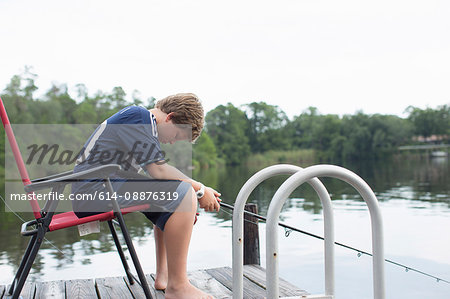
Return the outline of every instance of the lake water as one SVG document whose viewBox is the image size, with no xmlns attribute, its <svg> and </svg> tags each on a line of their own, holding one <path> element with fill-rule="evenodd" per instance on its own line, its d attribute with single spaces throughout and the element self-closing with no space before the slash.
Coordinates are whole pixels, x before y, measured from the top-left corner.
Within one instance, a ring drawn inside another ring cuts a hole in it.
<svg viewBox="0 0 450 299">
<path fill-rule="evenodd" d="M 423 159 L 398 160 L 344 166 L 357 173 L 373 188 L 379 200 L 384 222 L 385 258 L 450 281 L 450 163 L 448 159 Z M 102 233 L 79 237 L 76 227 L 49 233 L 30 274 L 29 280 L 54 280 L 116 276 L 123 275 L 123 269 L 106 225 L 102 224 Z M 323 241 L 293 231 L 286 238 L 284 229 L 280 228 L 280 276 L 313 294 L 324 292 Z M 206 213 L 202 211 L 193 233 L 188 263 L 189 270 L 227 266 L 231 266 L 231 217 L 228 210 L 223 209 L 218 213 Z M 336 241 L 370 252 L 371 246 L 370 219 L 367 208 L 357 193 L 349 185 L 334 179 L 322 179 L 332 196 L 335 215 Z M 336 246 L 336 298 L 372 298 L 372 258 L 364 255 L 358 257 L 357 252 Z M 450 285 L 391 264 L 385 263 L 387 298 L 450 298 Z M 323 235 L 323 222 L 321 204 L 311 187 L 305 185 L 295 191 L 283 208 L 281 220 L 291 225 L 319 235 Z M 22 222 L 12 213 L 6 212 L 2 201 L 0 216 L 0 284 L 10 283 L 29 238 L 19 236 L 19 229 Z M 220 191 L 224 202 L 232 204 L 243 183 L 258 169 L 238 168 L 200 171 L 195 177 Z M 132 214 L 125 217 L 145 273 L 155 273 L 153 230 L 141 214 Z M 256 189 L 249 200 L 258 204 L 260 214 L 265 215 L 270 200 L 277 188 L 287 177 L 281 176 L 269 180 Z M 261 263 L 265 268 L 265 224 L 260 221 Z M 31 215 L 22 212 L 19 216 L 27 220 L 31 219 Z"/>
</svg>

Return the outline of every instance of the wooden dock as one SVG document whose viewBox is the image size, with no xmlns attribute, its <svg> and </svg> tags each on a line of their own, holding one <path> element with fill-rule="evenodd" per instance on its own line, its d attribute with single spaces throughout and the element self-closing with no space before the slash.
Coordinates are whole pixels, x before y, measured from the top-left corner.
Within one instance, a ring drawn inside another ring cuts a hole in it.
<svg viewBox="0 0 450 299">
<path fill-rule="evenodd" d="M 130 285 L 126 276 L 99 278 L 92 279 L 64 280 L 44 282 L 36 282 L 26 283 L 21 294 L 23 299 L 38 299 L 43 298 L 62 299 L 121 298 L 145 298 L 143 290 L 137 283 Z M 217 298 L 232 298 L 232 270 L 229 266 L 220 268 L 192 271 L 187 274 L 192 284 Z M 265 269 L 257 265 L 244 265 L 244 298 L 265 298 L 266 273 Z M 280 278 L 280 297 L 287 297 L 307 295 L 308 293 L 303 290 Z M 147 274 L 146 276 L 151 292 L 153 298 L 158 299 L 164 299 L 164 292 L 154 289 L 154 275 Z M 0 286 L 0 299 L 6 298 L 5 294 L 7 285 Z"/>
</svg>

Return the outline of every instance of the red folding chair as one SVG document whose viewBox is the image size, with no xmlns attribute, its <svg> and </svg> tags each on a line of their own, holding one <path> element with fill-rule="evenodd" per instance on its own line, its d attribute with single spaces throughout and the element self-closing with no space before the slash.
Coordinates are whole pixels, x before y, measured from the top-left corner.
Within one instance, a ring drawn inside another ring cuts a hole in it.
<svg viewBox="0 0 450 299">
<path fill-rule="evenodd" d="M 82 172 L 77 173 L 67 172 L 46 177 L 34 180 L 30 180 L 6 112 L 3 102 L 0 97 L 0 114 L 4 128 L 26 191 L 31 196 L 30 205 L 35 219 L 24 223 L 21 228 L 21 232 L 22 236 L 31 236 L 31 238 L 16 274 L 6 294 L 14 299 L 18 298 L 33 264 L 46 233 L 49 232 L 79 225 L 94 221 L 107 221 L 107 222 L 130 284 L 132 284 L 136 281 L 140 284 L 147 298 L 151 298 L 150 290 L 123 218 L 124 214 L 149 208 L 148 204 L 140 205 L 121 209 L 115 200 L 111 200 L 114 209 L 108 212 L 82 218 L 78 218 L 73 211 L 56 214 L 55 212 L 58 204 L 58 200 L 48 200 L 42 210 L 34 196 L 34 191 L 45 189 L 50 189 L 55 194 L 62 193 L 65 187 L 69 184 L 79 180 L 96 178 L 103 180 L 110 195 L 114 192 L 110 180 L 109 175 L 114 172 L 120 170 L 120 165 L 106 165 Z M 130 270 L 113 224 L 113 219 L 117 219 L 118 222 L 138 275 L 138 280 L 134 277 Z"/>
</svg>

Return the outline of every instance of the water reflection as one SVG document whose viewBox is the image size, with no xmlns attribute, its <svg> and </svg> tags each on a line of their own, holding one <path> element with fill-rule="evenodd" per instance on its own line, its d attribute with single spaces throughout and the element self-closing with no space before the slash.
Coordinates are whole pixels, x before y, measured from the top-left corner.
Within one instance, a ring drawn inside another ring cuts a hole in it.
<svg viewBox="0 0 450 299">
<path fill-rule="evenodd" d="M 436 162 L 435 159 L 416 159 L 404 161 L 399 159 L 379 162 L 369 162 L 354 164 L 348 164 L 340 165 L 353 171 L 362 177 L 374 191 L 380 201 L 398 198 L 425 201 L 443 202 L 450 206 L 450 164 L 448 160 Z M 245 167 L 235 167 L 222 170 L 213 169 L 193 172 L 199 180 L 207 180 L 213 176 L 216 184 L 210 184 L 222 193 L 225 202 L 232 204 L 242 186 L 248 178 L 260 169 L 249 169 Z M 277 189 L 289 176 L 279 176 L 270 179 L 258 186 L 249 198 L 249 202 L 257 203 L 262 214 L 266 213 L 269 202 Z M 305 184 L 292 193 L 292 197 L 303 198 L 307 204 L 300 206 L 294 202 L 288 200 L 283 208 L 299 207 L 315 214 L 321 213 L 321 206 L 320 201 L 315 192 L 309 185 Z M 320 178 L 332 196 L 333 200 L 351 199 L 360 199 L 359 194 L 348 184 L 339 180 L 327 178 Z M 228 216 L 219 214 L 227 219 Z"/>
</svg>

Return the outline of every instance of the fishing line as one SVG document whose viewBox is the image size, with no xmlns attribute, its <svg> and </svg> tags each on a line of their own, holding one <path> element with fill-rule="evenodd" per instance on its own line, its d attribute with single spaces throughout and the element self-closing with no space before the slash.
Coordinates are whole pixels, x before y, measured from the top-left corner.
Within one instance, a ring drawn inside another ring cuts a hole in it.
<svg viewBox="0 0 450 299">
<path fill-rule="evenodd" d="M 419 270 L 385 258 L 385 262 L 387 262 L 403 268 L 404 268 L 406 272 L 411 271 L 433 278 L 438 282 L 444 282 L 450 285 L 450 281 L 438 277 Z M 291 231 L 295 231 L 324 241 L 324 237 L 311 233 L 281 222 L 277 224 L 285 229 L 285 236 L 288 237 Z M 371 257 L 374 256 L 370 253 L 353 247 L 339 242 L 334 242 L 335 244 L 340 246 L 357 252 L 357 256 L 359 257 L 363 254 Z M 250 216 L 252 216 L 260 220 L 266 221 L 267 219 L 266 217 L 244 210 L 244 213 Z M 219 202 L 221 206 L 234 211 L 234 206 L 227 204 L 223 202 Z M 244 218 L 243 220 L 256 225 L 258 224 L 250 220 Z M 230 215 L 233 215 L 225 210 L 221 210 Z"/>
<path fill-rule="evenodd" d="M 66 258 L 72 262 L 73 262 L 73 259 L 70 257 L 65 255 L 65 253 L 61 250 L 52 242 L 45 237 L 43 239 L 47 242 L 55 249 L 59 252 Z M 27 222 L 18 214 L 9 206 L 4 198 L 0 195 L 0 197 L 4 203 L 7 208 L 19 219 L 24 223 Z M 6 210 L 5 211 L 6 213 Z"/>
</svg>

